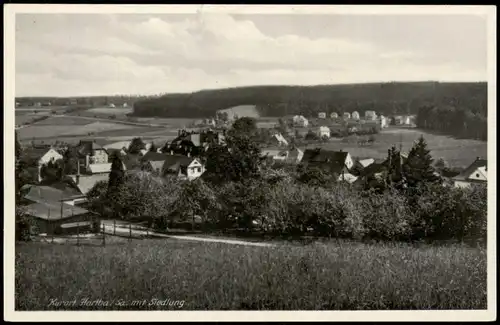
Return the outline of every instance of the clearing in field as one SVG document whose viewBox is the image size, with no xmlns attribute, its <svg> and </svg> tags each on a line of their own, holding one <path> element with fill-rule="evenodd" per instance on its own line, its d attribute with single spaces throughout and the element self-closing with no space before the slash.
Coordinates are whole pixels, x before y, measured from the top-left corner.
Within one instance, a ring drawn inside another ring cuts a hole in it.
<svg viewBox="0 0 500 325">
<path fill-rule="evenodd" d="M 486 309 L 486 250 L 456 245 L 415 247 L 407 244 L 366 244 L 347 242 L 331 242 L 302 245 L 281 244 L 275 247 L 254 247 L 205 242 L 178 241 L 171 239 L 157 239 L 108 244 L 104 247 L 42 244 L 38 243 L 18 244 L 16 248 L 16 310 L 53 310 L 58 308 L 49 305 L 49 298 L 68 301 L 94 297 L 109 301 L 136 299 L 141 300 L 161 299 L 184 300 L 183 310 L 334 310 Z M 168 306 L 151 305 L 122 307 L 114 305 L 97 308 L 103 310 L 169 310 Z M 67 310 L 84 310 L 92 307 L 77 305 L 72 307 L 59 307 Z"/>
<path fill-rule="evenodd" d="M 115 108 L 105 107 L 101 107 L 99 108 L 93 108 L 86 110 L 89 113 L 106 114 L 111 115 L 115 114 L 120 115 L 125 115 L 130 113 L 134 110 L 131 108 L 127 108 L 129 107 L 123 108 L 119 108 L 121 107 Z"/>
</svg>

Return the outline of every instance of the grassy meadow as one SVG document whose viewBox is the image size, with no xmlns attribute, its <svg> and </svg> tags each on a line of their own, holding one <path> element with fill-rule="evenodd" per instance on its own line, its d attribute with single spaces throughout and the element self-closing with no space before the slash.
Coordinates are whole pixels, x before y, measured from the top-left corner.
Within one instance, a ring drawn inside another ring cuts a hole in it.
<svg viewBox="0 0 500 325">
<path fill-rule="evenodd" d="M 335 138 L 331 138 L 329 142 L 320 144 L 308 144 L 305 148 L 321 147 L 332 150 L 341 150 L 348 151 L 353 157 L 383 159 L 387 158 L 387 151 L 392 145 L 396 145 L 398 149 L 401 142 L 403 152 L 407 152 L 411 149 L 413 142 L 423 135 L 428 144 L 431 154 L 435 160 L 442 158 L 452 167 L 465 167 L 471 164 L 474 159 L 478 156 L 487 157 L 487 142 L 477 140 L 465 139 L 456 139 L 450 136 L 434 134 L 414 128 L 401 128 L 391 127 L 374 136 L 376 140 L 373 145 L 358 145 L 356 137 L 350 137 L 342 139 Z"/>
<path fill-rule="evenodd" d="M 118 301 L 165 299 L 185 301 L 182 310 L 363 310 L 464 309 L 486 309 L 486 249 L 455 246 L 412 246 L 405 244 L 367 244 L 347 242 L 318 242 L 307 245 L 282 244 L 275 247 L 256 247 L 160 239 L 156 240 L 109 241 L 105 247 L 28 243 L 16 244 L 15 310 L 53 310 L 59 308 L 49 305 L 50 299 L 71 301 L 84 299 L 109 301 L 110 306 L 96 307 L 77 305 L 58 309 L 73 310 L 95 309 L 104 310 L 144 310 L 178 308 L 154 305 L 130 306 L 117 306 Z"/>
</svg>

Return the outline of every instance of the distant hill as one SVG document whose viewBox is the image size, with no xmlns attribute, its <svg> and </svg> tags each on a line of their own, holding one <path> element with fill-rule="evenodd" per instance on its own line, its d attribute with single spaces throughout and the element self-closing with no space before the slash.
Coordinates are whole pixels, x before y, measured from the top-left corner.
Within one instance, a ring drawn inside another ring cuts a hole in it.
<svg viewBox="0 0 500 325">
<path fill-rule="evenodd" d="M 210 90 L 181 94 L 169 94 L 154 98 L 139 99 L 134 104 L 133 115 L 147 117 L 156 116 L 161 117 L 194 118 L 215 116 L 216 111 L 240 105 L 255 105 L 260 115 L 272 117 L 294 114 L 301 114 L 305 116 L 317 116 L 317 112 L 338 113 L 358 111 L 362 116 L 366 110 L 374 110 L 378 113 L 386 115 L 403 114 L 417 114 L 420 107 L 427 105 L 456 105 L 468 108 L 482 114 L 486 114 L 487 96 L 487 82 L 465 83 L 414 82 L 392 82 L 388 83 L 354 84 L 344 85 L 292 86 L 256 86 Z"/>
</svg>

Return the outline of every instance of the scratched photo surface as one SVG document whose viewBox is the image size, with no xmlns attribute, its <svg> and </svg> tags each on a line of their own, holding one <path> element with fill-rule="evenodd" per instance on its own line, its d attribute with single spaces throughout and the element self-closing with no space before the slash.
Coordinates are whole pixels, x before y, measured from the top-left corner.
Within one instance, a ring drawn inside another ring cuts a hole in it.
<svg viewBox="0 0 500 325">
<path fill-rule="evenodd" d="M 199 12 L 187 13 L 16 13 L 15 18 L 15 107 L 5 107 L 15 111 L 15 311 L 100 311 L 327 310 L 331 311 L 382 310 L 487 310 L 487 226 L 488 142 L 488 48 L 487 17 L 476 14 L 376 14 L 259 14 Z"/>
</svg>

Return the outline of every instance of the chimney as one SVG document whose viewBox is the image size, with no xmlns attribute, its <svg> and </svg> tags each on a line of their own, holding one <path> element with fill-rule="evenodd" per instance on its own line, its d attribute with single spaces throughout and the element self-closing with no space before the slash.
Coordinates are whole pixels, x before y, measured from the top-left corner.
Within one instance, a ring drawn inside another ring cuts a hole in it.
<svg viewBox="0 0 500 325">
<path fill-rule="evenodd" d="M 479 159 L 480 161 L 480 157 L 476 157 L 477 162 Z"/>
</svg>

